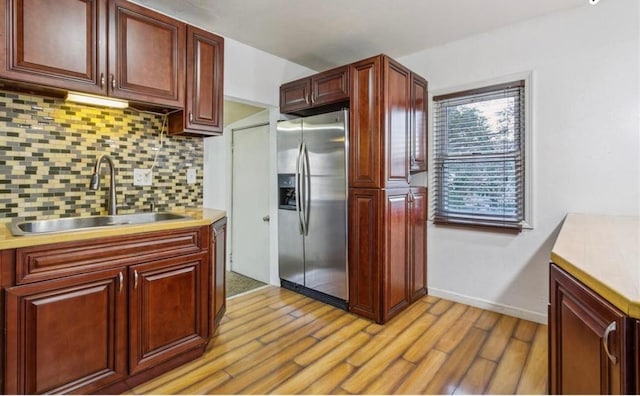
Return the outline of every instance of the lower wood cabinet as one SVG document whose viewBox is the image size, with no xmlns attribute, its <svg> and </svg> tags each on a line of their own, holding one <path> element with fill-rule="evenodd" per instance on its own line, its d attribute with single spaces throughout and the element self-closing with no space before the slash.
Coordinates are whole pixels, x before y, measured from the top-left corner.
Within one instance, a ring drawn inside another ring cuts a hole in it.
<svg viewBox="0 0 640 396">
<path fill-rule="evenodd" d="M 213 235 L 212 239 L 211 258 L 214 262 L 212 266 L 213 269 L 212 274 L 212 298 L 210 303 L 212 310 L 210 317 L 211 322 L 210 327 L 212 337 L 214 329 L 216 329 L 226 310 L 226 229 L 227 221 L 226 217 L 215 222 L 212 226 L 212 231 Z"/>
<path fill-rule="evenodd" d="M 349 310 L 383 324 L 426 293 L 426 188 L 399 188 L 395 189 L 349 189 Z"/>
<path fill-rule="evenodd" d="M 550 394 L 621 394 L 634 393 L 637 389 L 632 388 L 637 374 L 633 372 L 634 337 L 631 328 L 632 321 L 621 311 L 553 263 L 550 268 L 550 301 L 549 332 L 550 360 L 549 364 Z"/>
<path fill-rule="evenodd" d="M 3 394 L 77 393 L 119 393 L 201 355 L 224 312 L 224 250 L 226 217 L 211 226 L 145 233 L 0 251 L 0 287 L 4 288 L 3 320 L 5 331 L 3 339 Z M 9 277 L 14 284 L 6 284 Z"/>
<path fill-rule="evenodd" d="M 137 265 L 129 267 L 130 288 L 129 307 L 129 373 L 134 374 L 154 366 L 186 351 L 206 344 L 208 340 L 208 255 L 202 254 L 180 257 Z"/>
<path fill-rule="evenodd" d="M 127 279 L 125 267 L 14 287 L 6 290 L 6 378 L 4 394 L 69 393 L 93 393 L 106 385 L 127 377 L 127 289 L 124 285 Z"/>
</svg>

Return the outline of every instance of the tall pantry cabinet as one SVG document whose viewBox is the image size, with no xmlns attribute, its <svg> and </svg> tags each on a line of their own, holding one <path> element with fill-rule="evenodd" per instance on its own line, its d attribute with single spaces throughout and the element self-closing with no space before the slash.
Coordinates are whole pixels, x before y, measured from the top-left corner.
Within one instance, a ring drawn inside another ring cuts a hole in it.
<svg viewBox="0 0 640 396">
<path fill-rule="evenodd" d="M 349 305 L 351 311 L 383 323 L 426 293 L 426 188 L 410 186 L 411 172 L 426 170 L 426 109 L 427 81 L 384 54 L 354 63 L 351 70 L 349 201 Z"/>
</svg>

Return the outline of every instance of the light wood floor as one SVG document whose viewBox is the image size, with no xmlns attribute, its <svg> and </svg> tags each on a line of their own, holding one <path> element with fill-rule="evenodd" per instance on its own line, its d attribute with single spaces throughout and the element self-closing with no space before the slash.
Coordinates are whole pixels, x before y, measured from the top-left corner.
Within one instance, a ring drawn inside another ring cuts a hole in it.
<svg viewBox="0 0 640 396">
<path fill-rule="evenodd" d="M 547 393 L 547 327 L 535 323 L 428 296 L 415 303 L 397 317 L 382 326 L 284 289 L 269 287 L 228 301 L 227 312 L 215 337 L 202 357 L 135 388 L 135 394 L 451 394 L 511 394 L 515 393 L 538 394 Z"/>
</svg>

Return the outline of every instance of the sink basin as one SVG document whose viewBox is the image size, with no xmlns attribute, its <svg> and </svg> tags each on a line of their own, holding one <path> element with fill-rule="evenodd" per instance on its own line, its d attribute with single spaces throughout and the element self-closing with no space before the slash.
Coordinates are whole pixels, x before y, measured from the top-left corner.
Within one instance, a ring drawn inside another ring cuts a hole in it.
<svg viewBox="0 0 640 396">
<path fill-rule="evenodd" d="M 82 230 L 103 227 L 144 224 L 169 221 L 193 219 L 192 217 L 168 212 L 150 212 L 146 213 L 142 213 L 122 215 L 79 217 L 44 220 L 39 220 L 29 221 L 18 219 L 14 219 L 10 224 L 11 233 L 16 236 L 65 232 Z"/>
</svg>

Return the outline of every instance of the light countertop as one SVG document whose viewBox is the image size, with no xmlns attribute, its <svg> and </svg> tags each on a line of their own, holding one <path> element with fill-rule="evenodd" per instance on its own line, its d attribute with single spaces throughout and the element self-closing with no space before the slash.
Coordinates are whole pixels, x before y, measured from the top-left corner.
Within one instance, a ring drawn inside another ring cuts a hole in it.
<svg viewBox="0 0 640 396">
<path fill-rule="evenodd" d="M 144 224 L 118 226 L 100 227 L 88 230 L 24 236 L 13 236 L 10 231 L 8 225 L 12 219 L 3 219 L 0 223 L 0 250 L 47 244 L 82 240 L 105 237 L 182 228 L 196 227 L 209 225 L 226 216 L 225 210 L 206 209 L 180 209 L 170 210 L 174 213 L 184 214 L 192 218 Z"/>
<path fill-rule="evenodd" d="M 568 214 L 565 220 L 551 254 L 552 261 L 632 318 L 640 319 L 640 218 L 632 216 L 616 216 L 577 214 Z"/>
</svg>

